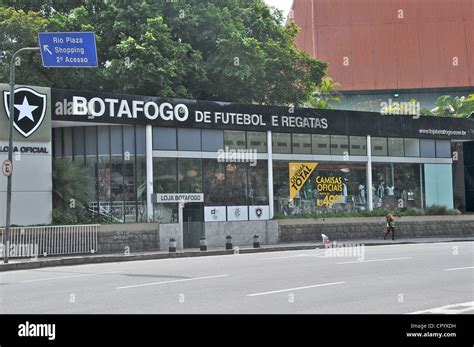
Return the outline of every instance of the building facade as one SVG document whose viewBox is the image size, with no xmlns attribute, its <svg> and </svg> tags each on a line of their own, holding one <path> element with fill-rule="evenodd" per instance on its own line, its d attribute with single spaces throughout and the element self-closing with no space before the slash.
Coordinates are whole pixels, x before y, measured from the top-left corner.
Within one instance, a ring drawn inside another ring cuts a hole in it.
<svg viewBox="0 0 474 347">
<path fill-rule="evenodd" d="M 465 96 L 474 92 L 474 0 L 447 1 L 443 0 L 379 0 L 375 1 L 359 0 L 294 0 L 290 17 L 301 29 L 296 39 L 297 46 L 313 57 L 328 62 L 328 75 L 341 85 L 340 90 L 343 95 L 343 100 L 336 108 L 352 110 L 362 110 L 380 112 L 382 103 L 395 102 L 407 102 L 415 98 L 420 104 L 420 108 L 432 109 L 438 97 L 442 95 Z"/>
<path fill-rule="evenodd" d="M 473 157 L 474 121 L 467 119 L 383 115 L 369 112 L 306 109 L 266 106 L 54 89 L 24 86 L 15 93 L 15 154 L 20 159 L 14 160 L 13 193 L 14 224 L 47 224 L 51 222 L 51 162 L 58 158 L 67 158 L 84 166 L 95 181 L 95 195 L 89 206 L 90 210 L 118 222 L 154 221 L 166 224 L 178 222 L 178 202 L 156 203 L 155 194 L 202 194 L 204 201 L 186 203 L 183 217 L 185 221 L 203 222 L 265 220 L 281 215 L 316 213 L 326 211 L 359 211 L 376 209 L 417 208 L 440 205 L 473 212 L 474 173 L 472 169 Z M 2 85 L 0 137 L 0 160 L 6 158 L 8 147 L 6 134 L 8 94 L 7 85 Z M 0 202 L 2 212 L 5 201 L 6 179 L 2 176 Z M 3 213 L 0 220 L 4 224 Z"/>
</svg>

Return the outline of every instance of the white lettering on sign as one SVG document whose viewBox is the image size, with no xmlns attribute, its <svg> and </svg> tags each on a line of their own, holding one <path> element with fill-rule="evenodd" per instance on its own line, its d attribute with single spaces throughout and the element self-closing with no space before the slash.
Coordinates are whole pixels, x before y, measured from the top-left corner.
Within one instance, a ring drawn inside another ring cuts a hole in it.
<svg viewBox="0 0 474 347">
<path fill-rule="evenodd" d="M 200 193 L 171 193 L 169 194 L 153 194 L 153 202 L 158 203 L 163 203 L 192 202 L 204 202 L 204 194 Z"/>
<path fill-rule="evenodd" d="M 168 121 L 176 120 L 182 122 L 187 121 L 189 114 L 188 107 L 184 104 L 178 104 L 174 106 L 170 103 L 166 102 L 159 104 L 153 101 L 146 102 L 138 100 L 131 101 L 108 98 L 103 99 L 99 97 L 94 97 L 89 100 L 81 96 L 72 96 L 72 107 L 71 114 L 68 110 L 66 99 L 61 103 L 56 103 L 56 111 L 57 115 L 66 115 L 87 116 L 91 119 L 104 116 L 115 117 L 120 118 L 124 117 L 137 119 L 141 114 L 152 121 L 159 117 L 163 120 Z"/>
<path fill-rule="evenodd" d="M 83 116 L 91 119 L 102 117 L 101 121 L 108 122 L 104 117 L 117 118 L 115 122 L 121 119 L 145 120 L 167 122 L 185 122 L 196 125 L 202 125 L 206 128 L 212 128 L 212 125 L 221 126 L 228 126 L 249 127 L 253 128 L 260 127 L 268 129 L 275 128 L 304 129 L 309 132 L 314 129 L 325 130 L 329 128 L 329 119 L 316 113 L 312 116 L 304 115 L 282 115 L 255 113 L 246 113 L 215 111 L 210 111 L 203 109 L 195 109 L 195 104 L 177 103 L 159 98 L 135 100 L 131 97 L 122 98 L 98 97 L 74 95 L 67 99 L 63 99 L 55 103 L 56 116 Z"/>
</svg>

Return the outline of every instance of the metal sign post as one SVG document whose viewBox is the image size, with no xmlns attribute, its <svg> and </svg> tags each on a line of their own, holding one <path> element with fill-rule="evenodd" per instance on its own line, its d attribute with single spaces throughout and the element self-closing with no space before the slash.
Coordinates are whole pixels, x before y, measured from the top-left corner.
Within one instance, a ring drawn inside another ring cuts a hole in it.
<svg viewBox="0 0 474 347">
<path fill-rule="evenodd" d="M 38 47 L 27 47 L 17 50 L 13 55 L 10 62 L 10 84 L 9 107 L 9 111 L 10 115 L 9 120 L 9 134 L 8 157 L 10 173 L 7 177 L 7 191 L 6 214 L 6 225 L 4 238 L 5 244 L 4 263 L 8 263 L 10 243 L 11 208 L 12 182 L 12 175 L 13 167 L 12 163 L 13 145 L 13 133 L 14 111 L 14 100 L 15 78 L 15 60 L 18 55 L 23 52 L 28 51 L 35 51 L 41 49 Z"/>
<path fill-rule="evenodd" d="M 40 47 L 30 47 L 22 48 L 15 52 L 12 57 L 10 63 L 10 70 L 9 125 L 9 134 L 8 161 L 10 162 L 8 170 L 10 173 L 7 178 L 6 228 L 4 237 L 6 250 L 4 257 L 4 263 L 8 263 L 10 242 L 11 206 L 12 184 L 12 173 L 13 167 L 12 163 L 13 141 L 14 105 L 15 73 L 15 60 L 20 53 L 27 51 L 40 51 L 44 67 L 98 67 L 95 37 L 94 32 L 76 32 L 52 33 L 46 32 L 38 34 Z"/>
<path fill-rule="evenodd" d="M 184 243 L 184 230 L 183 211 L 185 206 L 185 202 L 184 201 L 180 201 L 178 204 L 178 212 L 179 226 L 179 230 L 181 237 Z"/>
</svg>

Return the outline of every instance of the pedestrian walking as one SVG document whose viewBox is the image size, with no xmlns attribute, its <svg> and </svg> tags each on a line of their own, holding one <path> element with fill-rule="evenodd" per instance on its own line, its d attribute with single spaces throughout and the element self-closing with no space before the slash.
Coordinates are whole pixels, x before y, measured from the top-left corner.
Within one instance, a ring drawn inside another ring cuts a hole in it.
<svg viewBox="0 0 474 347">
<path fill-rule="evenodd" d="M 392 235 L 392 240 L 395 240 L 395 221 L 394 216 L 392 213 L 388 213 L 386 217 L 386 229 L 384 233 L 384 239 L 385 241 L 387 236 L 391 231 Z"/>
</svg>

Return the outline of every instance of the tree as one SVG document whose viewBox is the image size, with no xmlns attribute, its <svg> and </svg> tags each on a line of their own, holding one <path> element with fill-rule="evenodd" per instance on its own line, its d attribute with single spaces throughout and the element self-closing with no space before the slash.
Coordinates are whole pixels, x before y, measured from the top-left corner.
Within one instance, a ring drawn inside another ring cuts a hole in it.
<svg viewBox="0 0 474 347">
<path fill-rule="evenodd" d="M 284 26 L 281 12 L 270 8 L 261 0 L 213 0 L 205 1 L 191 0 L 169 1 L 145 0 L 129 1 L 121 0 L 51 1 L 0 0 L 0 47 L 11 55 L 17 48 L 34 44 L 38 31 L 95 31 L 100 67 L 96 69 L 46 69 L 42 67 L 39 55 L 34 53 L 24 57 L 18 72 L 18 83 L 44 85 L 58 88 L 79 89 L 213 100 L 282 105 L 302 105 L 321 82 L 328 64 L 314 59 L 296 47 L 295 38 L 299 29 L 294 23 Z M 0 62 L 0 81 L 8 81 L 8 61 Z"/>
<path fill-rule="evenodd" d="M 93 178 L 89 176 L 87 171 L 78 164 L 66 159 L 58 159 L 53 160 L 52 182 L 53 180 L 53 193 L 52 197 L 53 203 L 53 222 L 59 224 L 75 224 L 83 222 L 88 219 L 87 205 L 94 199 L 95 182 Z"/>
<path fill-rule="evenodd" d="M 342 99 L 342 95 L 336 90 L 340 87 L 340 83 L 335 83 L 330 77 L 324 77 L 320 85 L 316 87 L 315 91 L 311 93 L 306 104 L 310 107 L 320 109 L 329 109 L 333 108 L 331 104 L 335 102 L 340 103 Z"/>
<path fill-rule="evenodd" d="M 474 94 L 471 94 L 467 96 L 457 97 L 459 96 L 453 97 L 448 95 L 444 95 L 438 98 L 436 102 L 436 107 L 430 110 L 425 108 L 421 110 L 422 115 L 437 116 L 452 116 L 462 118 L 466 118 L 472 116 L 474 112 Z"/>
</svg>

